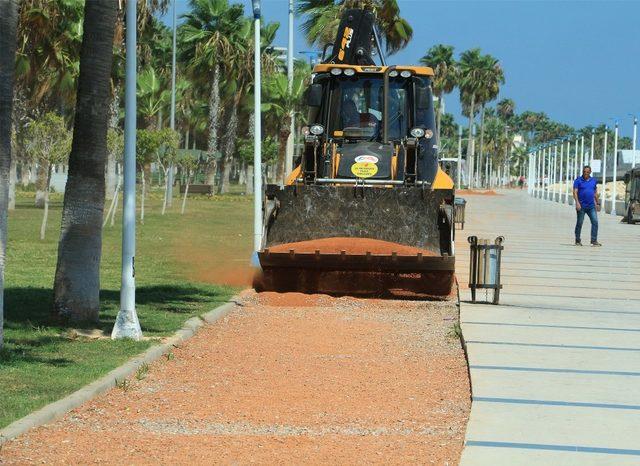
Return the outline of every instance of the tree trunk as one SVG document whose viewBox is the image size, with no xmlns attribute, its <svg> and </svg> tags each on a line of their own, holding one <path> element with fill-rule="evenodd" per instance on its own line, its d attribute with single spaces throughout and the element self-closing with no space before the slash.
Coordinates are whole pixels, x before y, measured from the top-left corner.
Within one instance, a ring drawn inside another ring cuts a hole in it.
<svg viewBox="0 0 640 466">
<path fill-rule="evenodd" d="M 15 210 L 16 202 L 16 195 L 17 173 L 17 164 L 14 156 L 11 159 L 9 181 L 8 208 L 10 210 Z"/>
<path fill-rule="evenodd" d="M 287 146 L 288 141 L 290 133 L 290 129 L 289 118 L 286 118 L 284 123 L 279 132 L 279 138 L 280 138 L 277 164 L 276 177 L 276 183 L 279 184 L 284 185 L 285 179 L 285 161 Z"/>
<path fill-rule="evenodd" d="M 188 175 L 186 178 L 185 192 L 184 192 L 181 209 L 181 214 L 184 214 L 186 206 L 186 202 L 189 188 L 189 185 L 191 177 Z"/>
<path fill-rule="evenodd" d="M 20 166 L 20 181 L 21 185 L 23 188 L 27 187 L 30 181 L 30 168 L 27 163 L 21 161 Z"/>
<path fill-rule="evenodd" d="M 9 184 L 9 174 L 12 157 L 11 150 L 11 137 L 13 102 L 13 94 L 15 63 L 16 36 L 18 16 L 18 4 L 16 0 L 8 0 L 0 2 L 0 349 L 3 345 L 4 295 L 4 273 L 6 249 L 8 215 L 7 211 L 9 194 L 8 190 Z"/>
<path fill-rule="evenodd" d="M 218 141 L 220 102 L 219 86 L 220 78 L 220 65 L 216 63 L 213 68 L 213 76 L 209 101 L 209 130 L 207 147 L 208 163 L 207 169 L 205 175 L 207 184 L 215 185 L 215 177 L 217 170 L 217 162 L 216 158 L 218 154 L 218 149 L 219 145 Z"/>
<path fill-rule="evenodd" d="M 63 205 L 61 233 L 58 250 L 58 259 L 54 287 L 54 303 L 57 316 L 76 322 L 97 322 L 99 314 L 100 268 L 102 245 L 102 224 L 105 195 L 105 167 L 107 155 L 107 136 L 110 96 L 110 81 L 113 53 L 113 41 L 116 19 L 117 2 L 100 2 L 86 1 L 84 9 L 83 39 L 80 56 L 80 68 L 72 148 L 70 155 L 68 176 Z"/>
<path fill-rule="evenodd" d="M 238 92 L 237 96 L 233 101 L 230 115 L 225 130 L 225 137 L 223 165 L 223 173 L 220 188 L 220 193 L 225 195 L 229 190 L 229 179 L 232 166 L 232 162 L 235 151 L 238 125 L 238 109 L 240 102 L 240 92 Z"/>
<path fill-rule="evenodd" d="M 483 170 L 484 154 L 484 125 L 485 107 L 485 103 L 481 103 L 481 108 L 480 136 L 479 156 L 478 165 L 478 174 L 477 176 L 479 181 L 480 187 L 487 183 L 487 176 L 485 175 L 485 179 L 483 184 L 483 178 L 482 174 Z"/>
<path fill-rule="evenodd" d="M 252 195 L 254 191 L 254 187 L 253 176 L 254 174 L 253 165 L 251 165 L 247 164 L 245 170 L 246 168 L 246 192 L 248 195 Z"/>
<path fill-rule="evenodd" d="M 116 160 L 117 154 L 109 152 L 108 154 L 106 174 L 106 199 L 112 199 L 115 194 L 115 187 L 117 183 L 116 164 Z M 110 128 L 117 130 L 119 121 L 120 93 L 120 86 L 118 85 L 114 88 L 113 99 L 110 106 L 110 120 L 109 124 Z"/>
<path fill-rule="evenodd" d="M 439 96 L 438 97 L 438 101 L 436 111 L 436 133 L 437 137 L 436 141 L 437 141 L 439 148 L 440 146 L 441 130 L 441 126 L 442 106 L 443 96 L 441 95 Z"/>
<path fill-rule="evenodd" d="M 168 167 L 164 172 L 165 175 L 164 192 L 163 204 L 162 208 L 161 215 L 165 214 L 168 202 L 168 189 L 169 181 L 170 179 L 168 175 L 168 169 L 169 171 Z"/>
<path fill-rule="evenodd" d="M 43 217 L 40 230 L 40 240 L 45 240 L 47 221 L 48 223 L 49 199 L 50 185 L 51 181 L 52 171 L 53 166 L 50 163 L 47 175 L 47 182 L 43 200 L 44 204 L 44 208 Z"/>
<path fill-rule="evenodd" d="M 49 169 L 49 163 L 45 161 L 42 161 L 37 164 L 36 173 L 36 185 L 35 206 L 38 208 L 43 208 L 45 195 L 47 188 L 47 181 Z"/>
<path fill-rule="evenodd" d="M 468 140 L 467 151 L 467 184 L 470 188 L 473 187 L 472 177 L 474 172 L 473 161 L 475 154 L 474 140 L 473 133 L 474 118 L 475 98 L 475 94 L 472 94 L 471 98 L 469 118 Z"/>
</svg>

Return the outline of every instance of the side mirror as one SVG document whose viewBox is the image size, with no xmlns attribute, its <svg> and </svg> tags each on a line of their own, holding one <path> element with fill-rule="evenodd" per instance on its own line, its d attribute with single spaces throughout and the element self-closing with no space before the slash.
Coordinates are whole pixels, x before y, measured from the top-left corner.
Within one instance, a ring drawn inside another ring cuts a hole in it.
<svg viewBox="0 0 640 466">
<path fill-rule="evenodd" d="M 431 96 L 429 92 L 427 87 L 416 87 L 416 106 L 418 110 L 425 110 L 429 108 L 431 102 L 430 101 Z"/>
<path fill-rule="evenodd" d="M 320 107 L 322 103 L 323 91 L 321 84 L 316 83 L 311 85 L 308 90 L 307 98 L 307 102 L 308 106 L 313 107 Z"/>
</svg>

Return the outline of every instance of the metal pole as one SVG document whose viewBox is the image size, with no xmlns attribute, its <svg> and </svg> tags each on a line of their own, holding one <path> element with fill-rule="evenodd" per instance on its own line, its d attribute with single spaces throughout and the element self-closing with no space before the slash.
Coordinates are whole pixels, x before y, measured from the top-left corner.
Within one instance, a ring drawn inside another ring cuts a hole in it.
<svg viewBox="0 0 640 466">
<path fill-rule="evenodd" d="M 574 179 L 580 176 L 581 176 L 581 167 L 579 167 L 579 160 L 578 156 L 579 156 L 578 136 L 576 134 L 575 143 L 574 166 L 574 174 L 575 178 Z"/>
<path fill-rule="evenodd" d="M 288 23 L 288 39 L 287 62 L 288 92 L 291 93 L 293 88 L 294 66 L 293 58 L 294 38 L 293 30 L 294 28 L 294 0 L 289 0 Z M 285 164 L 285 180 L 293 168 L 293 156 L 295 140 L 295 115 L 292 108 L 290 115 L 291 122 L 290 127 L 290 134 L 287 142 Z"/>
<path fill-rule="evenodd" d="M 638 120 L 637 122 L 637 117 L 634 117 L 633 128 L 632 149 L 633 151 L 632 168 L 635 168 L 636 164 L 636 154 L 637 132 L 637 126 Z"/>
<path fill-rule="evenodd" d="M 542 174 L 543 158 L 543 154 L 542 149 L 538 149 L 538 156 L 537 154 L 538 162 L 538 169 L 536 174 L 537 176 L 537 185 L 538 189 L 537 196 L 535 197 L 542 198 L 543 181 Z"/>
<path fill-rule="evenodd" d="M 584 160 L 584 135 L 581 135 L 581 143 L 580 162 L 580 170 L 582 173 L 582 169 L 586 164 Z"/>
<path fill-rule="evenodd" d="M 462 159 L 462 126 L 458 126 L 458 150 L 457 173 L 457 189 L 462 189 L 461 180 L 461 173 L 462 169 L 461 165 Z"/>
<path fill-rule="evenodd" d="M 171 93 L 170 126 L 171 130 L 175 131 L 175 117 L 176 95 L 176 0 L 173 0 L 172 13 L 173 19 L 172 30 L 173 28 L 172 49 L 172 70 Z M 167 185 L 167 207 L 171 207 L 173 198 L 174 168 L 173 161 L 169 166 Z"/>
<path fill-rule="evenodd" d="M 136 30 L 137 14 L 136 10 L 137 2 L 129 1 L 126 6 L 126 64 L 125 87 L 125 121 L 124 148 L 123 217 L 121 290 L 120 299 L 120 309 L 111 335 L 111 339 L 126 338 L 137 340 L 143 337 L 135 307 L 135 249 L 136 183 L 136 54 Z"/>
<path fill-rule="evenodd" d="M 612 198 L 612 202 L 611 215 L 616 215 L 617 188 L 617 166 L 618 146 L 618 142 L 619 128 L 617 120 L 615 121 L 614 142 L 613 165 L 613 181 Z"/>
<path fill-rule="evenodd" d="M 566 191 L 562 187 L 564 183 L 564 142 L 562 139 L 560 142 L 560 151 L 559 174 L 559 203 L 566 203 Z"/>
<path fill-rule="evenodd" d="M 557 201 L 556 191 L 557 177 L 557 172 L 558 152 L 558 148 L 557 141 L 554 146 L 554 152 L 553 173 L 552 198 L 553 201 Z"/>
<path fill-rule="evenodd" d="M 254 251 L 260 251 L 262 244 L 262 174 L 261 149 L 261 54 L 260 50 L 261 46 L 260 29 L 260 0 L 253 0 L 254 24 L 254 121 Z"/>
<path fill-rule="evenodd" d="M 571 168 L 570 156 L 571 142 L 569 138 L 567 138 L 567 150 L 566 155 L 567 153 L 566 168 L 566 191 L 565 189 L 567 199 L 567 203 L 569 203 L 571 198 L 571 183 L 570 166 Z"/>
<path fill-rule="evenodd" d="M 594 152 L 595 134 L 595 130 L 592 129 L 591 132 L 591 138 L 590 157 L 590 165 L 594 164 L 593 163 L 594 157 Z"/>
<path fill-rule="evenodd" d="M 602 208 L 602 212 L 606 212 L 606 179 L 607 157 L 608 133 L 608 127 L 605 125 L 604 143 L 602 167 L 603 179 L 602 184 L 602 194 L 601 198 Z"/>
</svg>

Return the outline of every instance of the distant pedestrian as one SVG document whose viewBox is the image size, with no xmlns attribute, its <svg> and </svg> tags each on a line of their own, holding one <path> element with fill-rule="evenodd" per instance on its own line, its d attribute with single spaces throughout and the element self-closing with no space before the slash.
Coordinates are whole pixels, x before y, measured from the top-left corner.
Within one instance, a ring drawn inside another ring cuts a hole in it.
<svg viewBox="0 0 640 466">
<path fill-rule="evenodd" d="M 597 185 L 596 179 L 591 177 L 591 166 L 584 166 L 582 176 L 575 179 L 573 186 L 573 194 L 574 202 L 577 214 L 577 220 L 575 230 L 575 244 L 582 247 L 581 238 L 581 232 L 585 214 L 589 217 L 591 224 L 591 246 L 602 246 L 597 240 L 598 232 L 598 224 L 597 211 L 600 211 L 600 206 L 598 198 Z"/>
<path fill-rule="evenodd" d="M 525 179 L 524 175 L 521 175 L 518 180 L 518 184 L 521 190 L 523 189 L 525 183 Z"/>
</svg>

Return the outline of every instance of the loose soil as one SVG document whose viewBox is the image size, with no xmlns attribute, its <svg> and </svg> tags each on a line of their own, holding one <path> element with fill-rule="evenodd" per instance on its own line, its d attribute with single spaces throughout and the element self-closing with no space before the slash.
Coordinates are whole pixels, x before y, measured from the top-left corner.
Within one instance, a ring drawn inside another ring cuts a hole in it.
<svg viewBox="0 0 640 466">
<path fill-rule="evenodd" d="M 291 250 L 301 253 L 313 253 L 317 250 L 321 253 L 327 254 L 332 253 L 340 253 L 344 250 L 346 254 L 354 254 L 363 255 L 368 252 L 372 254 L 390 254 L 395 252 L 399 255 L 414 255 L 421 253 L 425 256 L 436 256 L 434 252 L 406 245 L 380 240 L 368 238 L 338 237 L 332 237 L 299 242 L 289 243 L 269 247 L 270 252 L 288 252 Z"/>
<path fill-rule="evenodd" d="M 390 301 L 318 296 L 311 298 L 294 295 L 276 298 L 247 291 L 234 311 L 224 319 L 203 329 L 193 338 L 151 366 L 146 374 L 132 378 L 126 388 L 116 388 L 75 410 L 56 423 L 36 429 L 2 446 L 2 464 L 81 464 L 98 463 L 121 464 L 320 464 L 455 464 L 459 461 L 470 404 L 470 395 L 465 358 L 453 328 L 458 316 L 454 301 Z"/>
<path fill-rule="evenodd" d="M 455 192 L 456 196 L 471 195 L 494 196 L 500 196 L 502 195 L 498 193 L 493 190 L 478 190 L 462 189 L 460 190 L 456 190 Z"/>
</svg>

